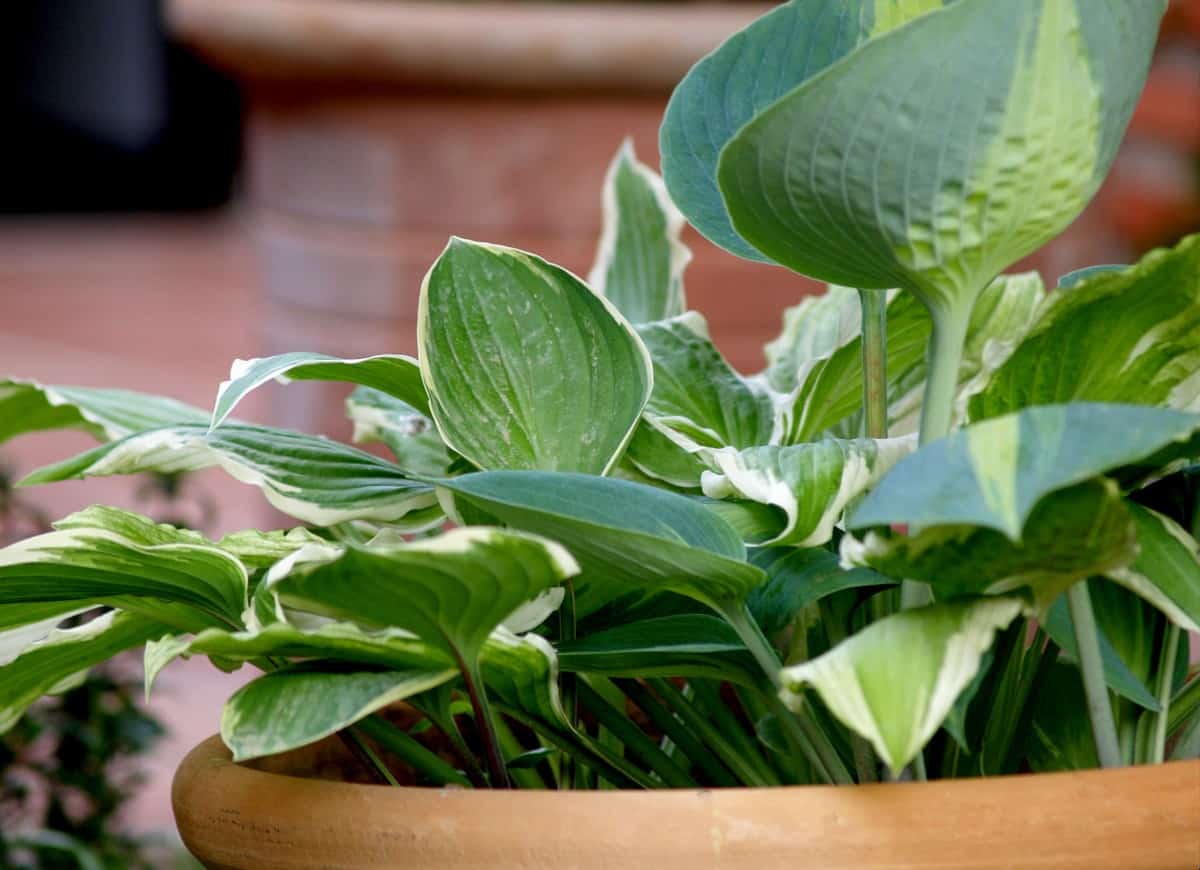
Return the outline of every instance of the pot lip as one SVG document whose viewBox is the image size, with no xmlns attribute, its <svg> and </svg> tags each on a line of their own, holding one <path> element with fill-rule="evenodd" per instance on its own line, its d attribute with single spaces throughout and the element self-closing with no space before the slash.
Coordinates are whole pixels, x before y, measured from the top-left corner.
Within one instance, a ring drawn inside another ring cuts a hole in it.
<svg viewBox="0 0 1200 870">
<path fill-rule="evenodd" d="M 169 31 L 236 75 L 258 81 L 389 85 L 498 91 L 615 92 L 668 93 L 696 61 L 727 37 L 773 7 L 768 4 L 667 3 L 661 2 L 556 4 L 545 2 L 506 4 L 489 0 L 479 3 L 406 0 L 166 0 L 165 15 Z"/>
<path fill-rule="evenodd" d="M 450 787 L 394 786 L 317 779 L 255 769 L 233 761 L 232 754 L 218 733 L 195 746 L 185 757 L 176 772 L 176 790 L 183 771 L 202 771 L 209 776 L 233 776 L 244 782 L 303 783 L 306 789 L 352 789 L 361 795 L 369 794 L 361 789 L 372 789 L 380 799 L 385 795 L 455 796 L 459 799 L 553 801 L 589 802 L 598 800 L 611 802 L 671 798 L 693 801 L 698 797 L 718 801 L 739 802 L 739 797 L 753 801 L 763 794 L 804 796 L 822 798 L 855 794 L 879 799 L 885 794 L 896 797 L 921 794 L 927 799 L 952 800 L 961 792 L 977 793 L 981 786 L 1014 794 L 1041 792 L 1052 785 L 1102 787 L 1106 789 L 1139 786 L 1158 780 L 1190 775 L 1200 787 L 1200 758 L 1153 765 L 1134 765 L 1118 768 L 951 779 L 922 782 L 879 783 L 849 786 L 817 785 L 639 790 L 621 789 L 574 791 L 501 791 Z"/>
</svg>

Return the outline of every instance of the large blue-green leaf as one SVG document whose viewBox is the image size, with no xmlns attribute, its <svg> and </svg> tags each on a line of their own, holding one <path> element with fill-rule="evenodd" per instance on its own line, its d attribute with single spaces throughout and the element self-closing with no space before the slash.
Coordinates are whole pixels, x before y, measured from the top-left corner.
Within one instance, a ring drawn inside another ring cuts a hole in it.
<svg viewBox="0 0 1200 870">
<path fill-rule="evenodd" d="M 736 34 L 698 63 L 678 86 L 668 106 L 660 133 L 663 174 L 672 196 L 693 225 L 711 241 L 740 256 L 761 261 L 765 257 L 737 235 L 729 221 L 716 181 L 718 155 L 743 125 L 797 85 L 828 67 L 868 40 L 942 4 L 943 0 L 791 0 Z"/>
<path fill-rule="evenodd" d="M 1182 241 L 1175 249 L 1154 251 L 1133 266 L 1091 274 L 1069 290 L 1050 294 L 1031 332 L 991 377 L 984 390 L 970 400 L 969 410 L 974 421 L 1030 406 L 1080 400 L 1171 406 L 1178 409 L 1200 410 L 1200 267 L 1200 238 L 1199 234 Z"/>
<path fill-rule="evenodd" d="M 422 375 L 429 394 L 432 415 L 446 444 L 479 468 L 562 470 L 604 474 L 614 465 L 633 433 L 652 387 L 651 361 L 639 337 L 613 305 L 567 271 L 519 250 L 454 238 L 425 277 L 421 291 L 418 330 Z"/>
<path fill-rule="evenodd" d="M 997 630 L 1005 628 L 1023 609 L 1019 598 L 988 597 L 905 610 L 874 623 L 815 659 L 783 670 L 785 702 L 798 703 L 805 684 L 812 684 L 832 713 L 844 724 L 871 742 L 880 758 L 895 772 L 909 763 L 941 725 L 962 691 L 970 684 Z"/>
<path fill-rule="evenodd" d="M 208 417 L 204 411 L 173 399 L 125 390 L 43 385 L 33 381 L 15 380 L 1 380 L 0 385 L 0 443 L 23 433 L 50 429 L 71 428 L 82 429 L 100 440 L 114 440 L 135 432 L 182 423 L 203 423 Z"/>
<path fill-rule="evenodd" d="M 343 359 L 313 352 L 291 352 L 270 357 L 235 361 L 231 367 L 230 378 L 219 386 L 212 416 L 212 428 L 221 425 L 241 399 L 258 387 L 273 380 L 285 383 L 294 380 L 312 380 L 345 382 L 377 389 L 402 401 L 423 413 L 428 413 L 428 401 L 417 361 L 409 356 L 385 354 L 359 359 Z"/>
<path fill-rule="evenodd" d="M 238 690 L 226 703 L 221 722 L 221 735 L 237 762 L 287 751 L 338 732 L 377 710 L 448 681 L 458 673 L 454 667 L 425 670 L 373 670 L 332 662 L 313 662 L 296 665 L 264 675 Z"/>
<path fill-rule="evenodd" d="M 270 504 L 293 517 L 322 526 L 355 519 L 369 519 L 390 522 L 416 518 L 418 525 L 436 502 L 432 487 L 412 481 L 393 464 L 362 451 L 319 437 L 266 427 L 228 424 L 210 432 L 205 425 L 177 426 L 135 434 L 34 472 L 22 482 L 23 486 L 77 478 L 156 471 L 173 472 L 219 466 L 239 481 L 260 487 Z"/>
<path fill-rule="evenodd" d="M 1106 174 L 1144 82 L 1166 0 L 960 0 L 865 43 L 849 57 L 788 92 L 742 127 L 720 154 L 717 179 L 736 232 L 771 260 L 822 280 L 862 288 L 904 287 L 938 309 L 966 313 L 980 291 L 1002 270 L 1062 231 L 1091 199 Z"/>
<path fill-rule="evenodd" d="M 769 547 L 755 552 L 752 562 L 766 571 L 767 581 L 751 593 L 748 604 L 753 615 L 765 633 L 773 635 L 786 628 L 803 609 L 827 596 L 847 589 L 894 585 L 899 581 L 864 567 L 843 567 L 837 554 L 823 548 L 802 549 L 790 547 Z"/>
<path fill-rule="evenodd" d="M 680 239 L 684 224 L 683 216 L 671 201 L 660 177 L 636 158 L 631 140 L 626 139 L 607 171 L 603 193 L 603 228 L 596 260 L 587 280 L 596 292 L 609 299 L 631 323 L 643 323 L 677 316 L 685 311 L 683 272 L 692 255 Z"/>
<path fill-rule="evenodd" d="M 1055 491 L 1154 457 L 1166 448 L 1178 453 L 1200 452 L 1189 440 L 1200 427 L 1200 415 L 1141 406 L 1089 403 L 1039 406 L 973 424 L 930 444 L 898 463 L 848 518 L 850 528 L 903 523 L 927 526 L 950 524 L 981 526 L 999 531 L 1019 542 L 1031 511 L 1042 498 Z"/>
<path fill-rule="evenodd" d="M 756 447 L 743 450 L 729 448 L 708 451 L 704 454 L 717 470 L 702 475 L 703 492 L 712 499 L 734 497 L 772 506 L 780 512 L 784 520 L 781 530 L 764 544 L 786 544 L 799 547 L 819 546 L 829 541 L 847 506 L 871 487 L 897 462 L 916 448 L 915 438 L 827 440 L 804 444 Z"/>
<path fill-rule="evenodd" d="M 760 570 L 745 563 L 745 546 L 735 530 L 704 506 L 684 496 L 627 481 L 577 474 L 534 472 L 486 472 L 440 481 L 440 485 L 512 526 L 550 537 L 563 543 L 579 561 L 584 573 L 580 580 L 585 597 L 587 584 L 601 584 L 605 592 L 675 592 L 718 607 L 739 601 L 764 578 Z"/>
<path fill-rule="evenodd" d="M 576 573 L 576 563 L 561 545 L 527 534 L 483 527 L 456 529 L 440 537 L 391 546 L 351 546 L 300 551 L 274 568 L 268 578 L 282 604 L 339 619 L 348 619 L 369 627 L 393 627 L 411 631 L 426 643 L 449 654 L 455 661 L 475 661 L 489 634 L 519 608 Z"/>
</svg>

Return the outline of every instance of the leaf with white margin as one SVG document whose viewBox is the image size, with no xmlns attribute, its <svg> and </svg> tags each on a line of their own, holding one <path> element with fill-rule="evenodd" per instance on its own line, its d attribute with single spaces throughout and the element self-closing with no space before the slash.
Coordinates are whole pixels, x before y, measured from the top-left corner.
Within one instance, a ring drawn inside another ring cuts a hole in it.
<svg viewBox="0 0 1200 870">
<path fill-rule="evenodd" d="M 1168 517 L 1140 505 L 1129 503 L 1128 507 L 1136 524 L 1139 552 L 1133 563 L 1105 573 L 1108 577 L 1144 599 L 1160 611 L 1174 624 L 1189 632 L 1200 632 L 1200 544 L 1185 530 Z"/>
<path fill-rule="evenodd" d="M 24 612 L 24 616 L 12 615 L 9 619 L 23 619 L 19 623 L 0 630 L 0 666 L 10 663 L 30 646 L 43 640 L 55 630 L 65 620 L 93 609 L 94 604 L 72 601 L 68 602 L 52 602 L 39 605 L 0 605 L 0 610 L 11 612 L 14 608 Z M 45 616 L 48 611 L 51 615 Z"/>
<path fill-rule="evenodd" d="M 613 474 L 624 479 L 661 486 L 665 485 L 681 489 L 699 490 L 701 476 L 706 466 L 696 455 L 689 453 L 673 441 L 659 429 L 643 419 L 636 428 L 628 446 Z"/>
<path fill-rule="evenodd" d="M 654 378 L 653 390 L 643 412 L 644 419 L 682 449 L 693 453 L 703 448 L 732 447 L 742 448 L 769 443 L 774 429 L 774 410 L 772 394 L 761 385 L 743 378 L 724 359 L 709 338 L 707 322 L 698 312 L 689 312 L 678 318 L 639 325 L 638 331 L 653 360 Z"/>
<path fill-rule="evenodd" d="M 156 524 L 141 516 L 112 508 L 93 507 L 58 522 L 56 530 L 20 541 L 0 550 L 0 603 L 102 600 L 125 607 L 124 598 L 152 598 L 186 605 L 192 614 L 188 624 L 202 628 L 217 622 L 238 625 L 247 605 L 248 583 L 246 570 L 240 561 L 195 533 Z"/>
<path fill-rule="evenodd" d="M 993 528 L 1019 543 L 1031 511 L 1044 496 L 1097 476 L 1148 463 L 1156 467 L 1177 455 L 1200 454 L 1200 445 L 1193 440 L 1200 427 L 1200 415 L 1142 406 L 1078 402 L 1034 407 L 969 425 L 923 447 L 898 463 L 846 518 L 849 529 L 905 523 L 923 527 L 951 524 Z"/>
<path fill-rule="evenodd" d="M 970 684 L 997 631 L 1008 626 L 1021 612 L 1024 604 L 1017 598 L 988 597 L 926 606 L 897 613 L 872 624 L 815 659 L 783 670 L 784 687 L 780 696 L 792 706 L 803 704 L 803 686 L 812 684 L 829 710 L 845 725 L 869 741 L 884 762 L 896 773 L 909 763 L 940 727 L 961 692 Z"/>
<path fill-rule="evenodd" d="M 603 191 L 603 228 L 596 259 L 587 281 L 597 293 L 609 299 L 628 320 L 635 324 L 673 317 L 685 312 L 683 272 L 691 257 L 691 251 L 679 240 L 686 221 L 672 202 L 660 177 L 635 157 L 632 140 L 626 138 L 607 170 Z"/>
<path fill-rule="evenodd" d="M 573 731 L 561 701 L 558 677 L 558 663 L 556 651 L 546 639 L 536 634 L 525 634 L 520 636 L 505 628 L 501 627 L 494 630 L 483 647 L 481 658 L 481 671 L 486 688 L 502 703 L 537 717 L 544 722 L 562 730 Z"/>
<path fill-rule="evenodd" d="M 372 670 L 339 662 L 315 661 L 291 666 L 262 676 L 238 690 L 226 703 L 219 732 L 237 762 L 283 752 L 311 743 L 337 732 L 378 710 L 453 679 L 457 672 L 453 666 L 426 670 Z"/>
<path fill-rule="evenodd" d="M 410 474 L 436 476 L 444 475 L 451 462 L 451 457 L 432 419 L 404 402 L 380 391 L 360 386 L 346 400 L 347 415 L 354 425 L 352 440 L 356 443 L 383 442 L 393 454 L 399 467 Z"/>
<path fill-rule="evenodd" d="M 134 432 L 182 423 L 203 423 L 208 415 L 202 410 L 173 399 L 126 390 L 44 385 L 27 380 L 0 380 L 0 443 L 27 432 L 66 428 L 82 429 L 100 440 L 114 440 Z"/>
<path fill-rule="evenodd" d="M 805 296 L 799 303 L 784 310 L 781 333 L 763 347 L 767 365 L 761 375 L 771 388 L 780 393 L 789 393 L 801 386 L 814 362 L 828 357 L 838 349 L 861 334 L 861 309 L 858 291 L 837 285 L 827 285 L 824 294 Z M 889 322 L 889 336 L 893 329 Z"/>
<path fill-rule="evenodd" d="M 966 317 L 976 297 L 997 274 L 1065 229 L 1095 194 L 1113 160 L 1147 73 L 1166 0 L 959 0 L 863 44 L 855 53 L 785 94 L 743 126 L 721 152 L 716 176 L 735 231 L 764 255 L 796 271 L 825 281 L 861 288 L 905 288 L 935 310 Z"/>
<path fill-rule="evenodd" d="M 764 256 L 744 241 L 731 227 L 716 180 L 719 153 L 745 123 L 797 86 L 854 51 L 859 45 L 921 14 L 941 6 L 944 0 L 793 0 L 769 12 L 729 39 L 694 66 L 676 89 L 667 108 L 660 135 L 663 172 L 668 188 L 689 220 L 709 240 L 740 257 L 764 261 Z"/>
<path fill-rule="evenodd" d="M 428 413 L 428 400 L 421 379 L 419 365 L 411 356 L 386 354 L 358 359 L 343 359 L 319 353 L 305 352 L 291 352 L 266 358 L 235 360 L 231 367 L 229 379 L 220 384 L 211 418 L 211 428 L 219 427 L 240 401 L 256 388 L 273 380 L 284 383 L 296 380 L 311 380 L 345 382 L 374 388 L 397 398 L 424 413 Z"/>
<path fill-rule="evenodd" d="M 233 632 L 221 629 L 209 629 L 190 637 L 173 638 L 147 645 L 146 668 L 146 691 L 148 696 L 156 675 L 166 663 L 179 656 L 206 655 L 237 663 L 275 657 L 290 659 L 324 659 L 399 670 L 418 670 L 456 667 L 453 661 L 444 651 L 432 647 L 409 632 L 394 628 L 370 631 L 348 622 L 328 622 L 312 629 L 303 629 L 283 622 L 276 622 L 257 630 Z"/>
<path fill-rule="evenodd" d="M 421 510 L 437 504 L 432 487 L 412 481 L 393 464 L 365 452 L 324 438 L 260 426 L 227 424 L 210 433 L 204 425 L 178 426 L 135 434 L 39 470 L 21 482 L 24 486 L 70 479 L 151 471 L 164 472 L 190 471 L 217 465 L 241 482 L 259 487 L 269 502 L 284 513 L 315 525 L 328 525 L 362 518 L 397 524 L 412 514 L 420 525 L 429 525 Z"/>
<path fill-rule="evenodd" d="M 1200 234 L 1185 239 L 1174 248 L 1151 251 L 1134 266 L 1092 273 L 1070 289 L 1049 295 L 1032 330 L 969 405 L 971 420 L 985 419 L 1028 406 L 1080 400 L 1155 405 L 1200 411 Z"/>
<path fill-rule="evenodd" d="M 831 539 L 836 524 L 849 504 L 873 486 L 903 457 L 916 449 L 916 438 L 908 436 L 895 439 L 827 440 L 804 444 L 706 451 L 705 455 L 718 471 L 704 473 L 702 484 L 705 495 L 719 499 L 735 497 L 770 505 L 780 510 L 786 519 L 785 527 L 773 538 L 762 543 L 809 547 L 820 546 Z"/>
<path fill-rule="evenodd" d="M 314 553 L 304 549 L 275 567 L 267 578 L 282 604 L 338 619 L 348 619 L 369 627 L 392 627 L 405 629 L 468 666 L 476 660 L 489 634 L 520 607 L 577 573 L 578 567 L 571 555 L 558 543 L 524 533 L 484 527 L 457 528 L 441 536 L 400 545 L 366 547 L 354 545 Z"/>
<path fill-rule="evenodd" d="M 567 271 L 517 249 L 453 238 L 423 280 L 418 317 L 418 340 L 423 378 L 430 397 L 431 414 L 446 444 L 478 468 L 562 470 L 602 474 L 613 468 L 633 433 L 652 388 L 652 362 L 636 332 L 613 305 Z"/>
<path fill-rule="evenodd" d="M 228 534 L 217 541 L 216 546 L 238 558 L 253 577 L 266 571 L 277 562 L 301 548 L 310 544 L 328 543 L 323 539 L 305 528 L 293 528 L 288 530 L 260 531 L 256 529 L 243 530 Z"/>
<path fill-rule="evenodd" d="M 142 644 L 171 630 L 160 623 L 137 614 L 109 611 L 82 625 L 66 629 L 56 629 L 23 650 L 19 656 L 0 667 L 0 734 L 10 729 L 30 705 L 43 696 L 73 685 L 91 668 L 126 650 Z"/>
<path fill-rule="evenodd" d="M 940 598 L 1031 589 L 1038 609 L 1043 612 L 1062 592 L 1081 579 L 1118 570 L 1132 562 L 1138 552 L 1138 534 L 1130 512 L 1113 481 L 1101 478 L 1052 493 L 1037 504 L 1026 524 L 1024 535 L 1018 544 L 996 529 L 969 525 L 943 525 L 924 527 L 910 536 L 868 531 L 862 541 L 848 534 L 840 542 L 843 565 L 870 567 L 888 576 L 929 583 Z"/>
</svg>

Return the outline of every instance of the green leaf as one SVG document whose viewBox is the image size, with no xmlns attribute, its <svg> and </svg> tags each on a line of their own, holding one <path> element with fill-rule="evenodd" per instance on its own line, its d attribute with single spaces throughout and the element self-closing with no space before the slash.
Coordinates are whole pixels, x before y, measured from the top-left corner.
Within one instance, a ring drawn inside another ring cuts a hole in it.
<svg viewBox="0 0 1200 870">
<path fill-rule="evenodd" d="M 730 681 L 753 687 L 761 685 L 761 672 L 734 629 L 725 621 L 709 614 L 680 614 L 628 623 L 558 645 L 558 663 L 562 670 L 642 679 L 653 676 L 674 677 L 704 677 Z"/>
<path fill-rule="evenodd" d="M 115 611 L 110 611 L 78 627 L 54 630 L 41 640 L 29 646 L 17 657 L 0 668 L 0 734 L 10 729 L 30 705 L 44 695 L 70 685 L 90 668 L 126 650 L 137 646 L 169 630 L 166 626 L 140 615 Z"/>
<path fill-rule="evenodd" d="M 905 523 L 921 526 L 952 524 L 993 528 L 1019 543 L 1030 513 L 1042 498 L 1053 492 L 1159 455 L 1164 450 L 1195 452 L 1188 440 L 1200 427 L 1200 415 L 1138 406 L 1079 402 L 1035 407 L 970 425 L 927 445 L 897 464 L 848 517 L 849 528 Z"/>
<path fill-rule="evenodd" d="M 718 157 L 722 149 L 746 122 L 800 84 L 856 49 L 861 43 L 941 4 L 943 0 L 794 0 L 775 9 L 732 37 L 698 63 L 676 89 L 667 108 L 660 135 L 663 172 L 668 189 L 690 222 L 713 243 L 747 259 L 764 260 L 763 256 L 740 237 L 731 226 L 716 181 Z"/>
<path fill-rule="evenodd" d="M 637 482 L 648 482 L 658 486 L 667 485 L 683 489 L 699 489 L 701 477 L 706 467 L 699 457 L 686 451 L 643 418 L 636 428 L 616 473 L 620 477 Z"/>
<path fill-rule="evenodd" d="M 742 377 L 724 359 L 710 340 L 706 320 L 695 311 L 673 319 L 641 325 L 638 330 L 653 360 L 654 384 L 652 393 L 643 413 L 645 420 L 686 451 L 694 453 L 701 448 L 749 447 L 770 442 L 774 426 L 774 408 L 771 394 L 763 387 Z"/>
<path fill-rule="evenodd" d="M 213 428 L 220 426 L 241 399 L 258 387 L 272 380 L 287 383 L 293 380 L 312 380 L 345 382 L 374 388 L 394 397 L 417 409 L 421 413 L 428 414 L 428 402 L 417 361 L 409 356 L 387 354 L 348 360 L 312 352 L 291 352 L 270 357 L 234 361 L 229 379 L 220 385 L 211 419 Z"/>
<path fill-rule="evenodd" d="M 432 419 L 404 402 L 380 391 L 360 386 L 346 400 L 347 415 L 354 424 L 353 439 L 355 443 L 384 442 L 395 456 L 397 465 L 407 473 L 415 475 L 440 476 L 446 473 L 451 461 L 451 457 Z"/>
<path fill-rule="evenodd" d="M 23 433 L 50 429 L 69 428 L 81 429 L 101 440 L 114 440 L 135 432 L 181 423 L 202 423 L 208 418 L 202 410 L 168 398 L 124 390 L 42 385 L 34 381 L 14 380 L 0 380 L 0 443 Z"/>
<path fill-rule="evenodd" d="M 483 648 L 481 659 L 481 670 L 486 687 L 499 701 L 507 706 L 524 712 L 557 729 L 569 732 L 573 731 L 559 695 L 558 662 L 554 648 L 541 636 L 534 634 L 517 635 L 503 628 L 499 628 L 491 634 Z"/>
<path fill-rule="evenodd" d="M 941 598 L 1030 588 L 1039 609 L 1043 609 L 1078 579 L 1113 571 L 1132 562 L 1138 551 L 1137 532 L 1130 513 L 1112 481 L 1099 479 L 1059 491 L 1040 501 L 1027 522 L 1024 535 L 1018 543 L 994 529 L 965 524 L 949 524 L 926 527 L 911 535 L 884 534 L 870 530 L 861 541 L 848 535 L 842 540 L 841 551 L 844 563 L 870 567 L 890 576 L 929 583 Z"/>
<path fill-rule="evenodd" d="M 812 684 L 828 708 L 841 722 L 871 742 L 879 756 L 895 772 L 907 765 L 939 728 L 962 691 L 970 684 L 996 631 L 1007 626 L 1023 609 L 1019 598 L 989 597 L 928 606 L 896 613 L 869 626 L 814 660 L 783 670 L 785 702 L 799 703 L 804 684 Z"/>
<path fill-rule="evenodd" d="M 1166 0 L 1011 0 L 960 0 L 864 44 L 848 58 L 789 92 L 743 126 L 720 154 L 717 178 L 736 233 L 772 260 L 821 280 L 862 288 L 904 287 L 939 309 L 965 311 L 994 276 L 1062 231 L 1091 199 L 1108 170 L 1145 78 Z"/>
<path fill-rule="evenodd" d="M 1075 666 L 1058 661 L 1049 673 L 1046 684 L 1038 696 L 1032 725 L 1026 744 L 1026 753 L 1030 767 L 1036 772 L 1047 772 L 1092 769 L 1100 767 L 1087 713 L 1087 702 L 1083 691 L 1081 674 Z"/>
<path fill-rule="evenodd" d="M 1182 410 L 1200 410 L 1200 271 L 1200 238 L 1200 234 L 1184 240 L 1175 249 L 1152 251 L 1135 266 L 1093 273 L 1083 278 L 1070 290 L 1049 295 L 1031 332 L 991 377 L 985 389 L 971 399 L 969 409 L 972 420 L 984 419 L 1029 406 L 1081 400 L 1169 406 Z"/>
<path fill-rule="evenodd" d="M 327 543 L 324 539 L 304 528 L 294 528 L 289 530 L 274 530 L 265 532 L 254 529 L 230 533 L 219 540 L 216 546 L 239 559 L 253 577 L 261 575 L 277 562 L 306 545 Z"/>
<path fill-rule="evenodd" d="M 569 470 L 601 474 L 612 468 L 631 437 L 652 388 L 651 361 L 638 336 L 614 307 L 571 274 L 523 251 L 454 238 L 426 276 L 421 289 L 418 330 L 422 375 L 429 393 L 432 415 L 446 444 L 481 469 Z"/>
<path fill-rule="evenodd" d="M 748 605 L 757 622 L 769 637 L 786 628 L 804 608 L 828 596 L 847 589 L 895 585 L 898 581 L 864 567 L 843 568 L 836 554 L 823 548 L 801 549 L 789 547 L 769 547 L 756 551 L 751 561 L 766 571 L 767 581 L 750 594 Z"/>
<path fill-rule="evenodd" d="M 1129 507 L 1137 528 L 1139 554 L 1132 564 L 1106 573 L 1108 577 L 1140 596 L 1164 614 L 1171 622 L 1190 632 L 1200 632 L 1200 544 L 1185 530 L 1169 518 L 1142 506 L 1130 503 Z"/>
<path fill-rule="evenodd" d="M 631 323 L 640 323 L 674 317 L 686 311 L 682 276 L 692 252 L 679 240 L 686 221 L 671 201 L 660 177 L 636 158 L 631 140 L 626 139 L 608 169 L 603 192 L 603 228 L 596 260 L 587 281 L 597 293 L 609 299 Z"/>
<path fill-rule="evenodd" d="M 237 762 L 283 752 L 308 744 L 335 733 L 382 708 L 452 679 L 456 674 L 455 668 L 402 671 L 373 671 L 330 662 L 314 662 L 297 665 L 262 676 L 238 690 L 226 703 L 221 722 L 221 736 Z"/>
<path fill-rule="evenodd" d="M 705 495 L 716 499 L 734 497 L 774 506 L 787 519 L 782 531 L 764 543 L 808 547 L 820 546 L 831 539 L 835 525 L 848 505 L 882 478 L 892 466 L 916 447 L 915 438 L 908 437 L 896 439 L 825 440 L 820 442 L 787 446 L 768 446 L 737 450 L 730 448 L 706 451 L 705 456 L 719 470 L 703 474 L 702 483 Z"/>
<path fill-rule="evenodd" d="M 861 309 L 858 292 L 852 288 L 829 284 L 823 294 L 806 296 L 797 304 L 784 310 L 782 332 L 764 347 L 767 366 L 762 375 L 770 387 L 780 393 L 792 393 L 805 381 L 808 372 L 818 360 L 825 359 L 861 334 Z M 889 315 L 888 331 L 890 339 L 895 329 Z M 924 311 L 918 311 L 923 319 L 929 320 Z M 892 349 L 889 345 L 889 368 L 892 368 L 890 356 Z"/>
<path fill-rule="evenodd" d="M 1102 629 L 1098 628 L 1098 638 L 1106 683 L 1114 692 L 1148 710 L 1157 711 L 1162 707 L 1142 680 L 1135 675 L 1117 652 Z M 1064 595 L 1053 604 L 1042 626 L 1046 632 L 1067 655 L 1078 662 L 1078 651 L 1073 622 Z"/>
<path fill-rule="evenodd" d="M 247 605 L 248 583 L 246 570 L 239 560 L 210 543 L 197 533 L 156 524 L 141 516 L 112 508 L 93 507 L 60 521 L 57 530 L 25 539 L 0 550 L 0 603 L 103 600 L 122 607 L 127 603 L 121 597 L 162 599 L 187 605 L 194 612 L 188 622 L 199 629 L 213 624 L 239 624 Z"/>
<path fill-rule="evenodd" d="M 514 527 L 551 537 L 569 548 L 584 572 L 577 584 L 585 598 L 588 583 L 603 583 L 606 590 L 678 593 L 718 608 L 741 599 L 764 578 L 760 570 L 745 563 L 745 546 L 735 530 L 702 505 L 684 496 L 625 481 L 580 474 L 514 471 L 477 473 L 438 482 L 442 486 Z"/>
<path fill-rule="evenodd" d="M 135 434 L 34 472 L 21 483 L 25 486 L 70 479 L 151 471 L 172 472 L 219 466 L 236 479 L 259 487 L 272 505 L 291 516 L 320 526 L 358 519 L 398 522 L 413 513 L 420 524 L 429 525 L 429 520 L 421 511 L 437 504 L 432 487 L 412 481 L 393 464 L 359 450 L 320 437 L 258 426 L 227 424 L 210 433 L 203 425 L 178 426 Z"/>
<path fill-rule="evenodd" d="M 338 551 L 300 552 L 276 567 L 268 578 L 282 604 L 340 619 L 350 619 L 365 626 L 396 627 L 411 631 L 425 642 L 449 654 L 455 661 L 475 661 L 489 634 L 519 607 L 578 571 L 570 554 L 558 544 L 531 535 L 483 527 L 455 529 L 439 537 L 395 546 L 347 546 Z"/>
</svg>

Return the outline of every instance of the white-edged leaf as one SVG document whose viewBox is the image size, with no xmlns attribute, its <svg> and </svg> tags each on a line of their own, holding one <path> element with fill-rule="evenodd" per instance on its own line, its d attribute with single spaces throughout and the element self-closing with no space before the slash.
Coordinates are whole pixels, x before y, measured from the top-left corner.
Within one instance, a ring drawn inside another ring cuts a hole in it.
<svg viewBox="0 0 1200 870">
<path fill-rule="evenodd" d="M 603 192 L 603 228 L 596 259 L 587 281 L 595 291 L 610 300 L 631 323 L 641 323 L 673 317 L 686 311 L 682 274 L 692 254 L 680 239 L 685 219 L 672 202 L 660 177 L 636 158 L 631 140 L 626 138 L 611 163 L 606 175 Z"/>
<path fill-rule="evenodd" d="M 865 439 L 847 440 L 831 439 L 805 444 L 705 451 L 705 456 L 718 470 L 714 472 L 705 472 L 702 479 L 704 493 L 711 498 L 739 498 L 773 506 L 781 511 L 786 519 L 785 527 L 773 538 L 761 543 L 811 547 L 827 543 L 847 506 L 871 487 L 897 462 L 916 448 L 916 438 L 910 437 L 875 440 Z"/>
<path fill-rule="evenodd" d="M 828 708 L 844 724 L 868 740 L 885 763 L 895 772 L 907 765 L 940 727 L 961 692 L 969 685 L 997 631 L 1008 626 L 1022 610 L 1023 603 L 1017 598 L 989 597 L 921 607 L 894 614 L 870 625 L 812 661 L 784 669 L 782 697 L 790 704 L 801 703 L 804 685 L 813 685 Z"/>
<path fill-rule="evenodd" d="M 273 507 L 309 523 L 328 525 L 362 518 L 395 523 L 437 504 L 432 487 L 411 480 L 393 464 L 362 451 L 320 437 L 267 427 L 227 424 L 209 433 L 204 425 L 178 426 L 135 434 L 34 472 L 22 482 L 23 486 L 69 479 L 154 471 L 163 472 L 188 471 L 218 465 L 237 480 L 259 487 Z"/>
<path fill-rule="evenodd" d="M 613 467 L 631 436 L 652 388 L 651 360 L 637 334 L 615 307 L 570 273 L 535 256 L 514 249 L 453 238 L 425 277 L 420 296 L 418 331 L 422 374 L 430 399 L 431 413 L 446 444 L 481 469 L 566 470 L 602 474 Z"/>
<path fill-rule="evenodd" d="M 347 415 L 354 425 L 352 440 L 356 443 L 382 442 L 389 448 L 401 469 L 413 475 L 441 476 L 445 474 L 451 461 L 451 457 L 432 419 L 406 403 L 378 390 L 359 386 L 346 400 Z"/>
<path fill-rule="evenodd" d="M 313 380 L 345 382 L 374 388 L 393 396 L 424 413 L 428 413 L 428 402 L 417 361 L 409 356 L 388 354 L 356 359 L 344 359 L 312 352 L 292 352 L 265 358 L 235 360 L 231 367 L 230 377 L 219 386 L 211 421 L 212 428 L 220 426 L 241 399 L 258 387 L 273 380 L 283 383 L 293 380 Z"/>
<path fill-rule="evenodd" d="M 173 399 L 126 390 L 44 385 L 32 380 L 0 380 L 0 443 L 23 433 L 50 429 L 71 428 L 82 429 L 100 440 L 114 440 L 134 432 L 182 423 L 203 423 L 208 415 L 202 410 Z"/>
<path fill-rule="evenodd" d="M 318 661 L 296 665 L 264 675 L 238 690 L 226 703 L 221 721 L 221 736 L 237 762 L 283 752 L 308 744 L 335 733 L 382 708 L 448 681 L 458 673 L 455 668 L 398 671 L 365 669 L 338 663 Z"/>
<path fill-rule="evenodd" d="M 1130 503 L 1129 507 L 1136 525 L 1139 550 L 1137 558 L 1127 566 L 1106 572 L 1108 577 L 1143 598 L 1160 611 L 1173 623 L 1190 632 L 1200 632 L 1200 544 L 1185 530 L 1168 517 L 1142 506 Z"/>
</svg>

